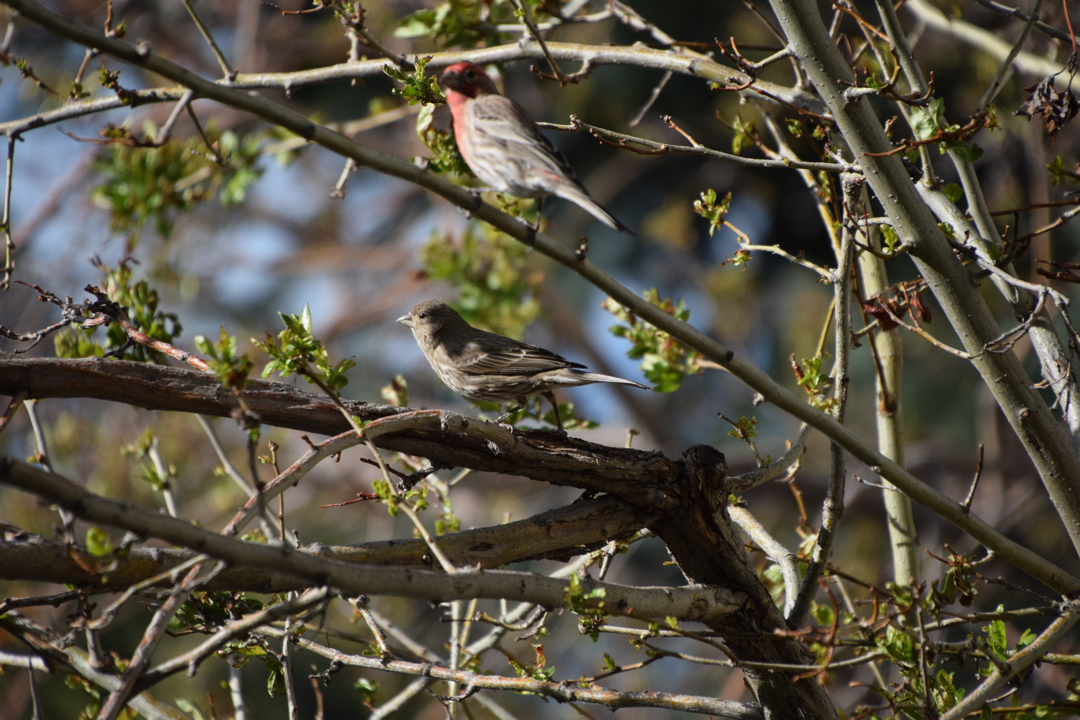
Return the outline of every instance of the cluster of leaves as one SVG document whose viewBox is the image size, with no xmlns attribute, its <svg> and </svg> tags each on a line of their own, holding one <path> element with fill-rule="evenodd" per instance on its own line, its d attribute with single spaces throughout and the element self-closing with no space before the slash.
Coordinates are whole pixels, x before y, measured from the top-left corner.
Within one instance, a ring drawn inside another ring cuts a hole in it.
<svg viewBox="0 0 1080 720">
<path fill-rule="evenodd" d="M 240 616 L 255 613 L 282 600 L 280 596 L 272 595 L 267 605 L 243 593 L 221 591 L 195 593 L 181 608 L 170 622 L 169 633 L 174 636 L 194 633 L 212 634 Z M 242 668 L 252 659 L 260 659 L 265 663 L 267 672 L 267 690 L 270 697 L 286 693 L 284 669 L 279 659 L 266 649 L 262 641 L 249 637 L 242 640 L 227 643 L 217 654 L 226 659 L 236 668 Z"/>
<path fill-rule="evenodd" d="M 409 105 L 414 105 L 419 102 L 427 106 L 432 106 L 446 102 L 435 76 L 426 74 L 426 67 L 431 60 L 429 56 L 417 59 L 412 73 L 407 73 L 395 66 L 387 64 L 382 67 L 385 74 L 402 85 L 400 90 L 395 87 L 392 91 L 394 95 L 401 97 L 406 100 Z"/>
<path fill-rule="evenodd" d="M 193 633 L 212 633 L 241 616 L 260 611 L 266 607 L 263 602 L 242 592 L 214 591 L 205 591 L 192 594 L 170 621 L 169 632 L 174 635 Z M 280 602 L 281 598 L 277 596 L 271 596 L 270 605 Z M 230 647 L 229 651 L 235 651 L 236 647 Z"/>
<path fill-rule="evenodd" d="M 427 498 L 429 490 L 427 484 L 421 483 L 399 494 L 395 493 L 389 482 L 383 478 L 373 481 L 373 489 L 379 500 L 387 506 L 390 517 L 396 517 L 399 511 L 399 504 L 404 501 L 418 513 L 426 509 L 429 505 Z"/>
<path fill-rule="evenodd" d="M 794 355 L 791 359 L 792 366 L 797 378 L 797 384 L 806 391 L 810 405 L 824 412 L 831 412 L 836 406 L 836 399 L 830 395 L 835 382 L 832 377 L 822 371 L 823 356 L 819 355 L 812 358 L 804 358 L 800 364 L 795 362 Z"/>
<path fill-rule="evenodd" d="M 893 623 L 875 637 L 876 648 L 893 660 L 903 679 L 893 692 L 878 690 L 891 704 L 911 708 L 924 707 L 928 703 L 933 706 L 928 709 L 936 715 L 947 712 L 963 700 L 967 690 L 956 685 L 955 673 L 947 670 L 938 663 L 938 656 L 949 661 L 951 656 L 922 652 L 914 633 Z M 994 662 L 1005 663 L 1035 640 L 1035 635 L 1027 628 L 1012 649 L 1007 644 L 1005 622 L 996 618 L 980 629 L 985 635 L 985 645 L 994 656 Z M 1030 711 L 1019 711 L 1010 716 L 1027 720 L 1068 715 L 1074 710 L 1044 705 L 1031 707 Z M 978 673 L 985 678 L 994 671 L 993 663 L 980 664 Z M 910 709 L 911 717 L 925 717 Z M 985 717 L 989 717 L 988 706 L 984 706 Z M 1004 611 L 1000 606 L 998 612 Z"/>
<path fill-rule="evenodd" d="M 639 319 L 609 297 L 602 305 L 624 324 L 612 326 L 609 330 L 615 336 L 625 338 L 634 344 L 627 356 L 634 360 L 641 359 L 640 368 L 658 392 L 671 392 L 679 388 L 688 375 L 699 375 L 703 372 L 699 364 L 701 357 L 697 351 L 684 345 L 667 333 Z M 657 288 L 642 293 L 645 300 L 681 321 L 688 323 L 690 312 L 681 298 L 677 304 L 666 298 L 661 299 Z"/>
<path fill-rule="evenodd" d="M 956 706 L 964 698 L 966 690 L 957 686 L 954 673 L 941 666 L 946 663 L 958 663 L 962 666 L 969 662 L 972 654 L 943 652 L 944 647 L 920 647 L 921 634 L 917 626 L 892 621 L 882 631 L 873 634 L 875 648 L 886 654 L 899 670 L 903 682 L 876 691 L 894 707 L 904 707 L 906 716 L 917 718 L 926 717 L 915 708 L 924 709 L 937 716 Z M 917 610 L 935 621 L 957 617 L 955 612 L 948 609 L 956 603 L 966 607 L 972 604 L 977 593 L 976 585 L 980 579 L 970 558 L 954 554 L 942 560 L 949 568 L 927 593 L 921 586 L 910 587 L 889 583 L 887 600 L 902 615 Z M 979 628 L 980 638 L 968 637 L 985 652 L 977 668 L 978 676 L 987 677 L 993 673 L 996 665 L 1007 663 L 1037 638 L 1031 628 L 1025 628 L 1012 646 L 1008 643 L 1006 622 L 1000 618 L 992 618 Z M 1065 707 L 1033 704 L 1021 708 L 1020 692 L 1014 692 L 1011 699 L 1017 709 L 1008 715 L 1026 720 L 1067 716 L 1075 711 L 1074 697 L 1069 698 Z M 983 705 L 982 717 L 990 717 L 990 705 Z M 994 613 L 1005 613 L 1004 606 L 998 606 Z"/>
<path fill-rule="evenodd" d="M 555 666 L 546 666 L 546 657 L 543 644 L 538 644 L 533 646 L 536 654 L 536 661 L 523 664 L 507 654 L 507 660 L 519 677 L 528 678 L 535 680 L 546 682 L 550 682 L 554 676 Z M 522 694 L 532 694 L 527 692 Z"/>
<path fill-rule="evenodd" d="M 425 105 L 418 114 L 416 130 L 418 136 L 421 141 L 431 152 L 432 156 L 427 158 L 428 166 L 431 170 L 440 174 L 453 174 L 460 178 L 467 178 L 472 177 L 471 171 L 466 164 L 457 147 L 454 137 L 449 133 L 436 128 L 434 122 L 434 115 L 435 105 Z"/>
<path fill-rule="evenodd" d="M 427 276 L 431 279 L 447 282 L 458 291 L 457 309 L 470 324 L 492 332 L 520 339 L 527 325 L 540 317 L 540 304 L 536 297 L 544 278 L 542 271 L 526 271 L 527 248 L 509 237 L 487 226 L 469 225 L 457 244 L 449 236 L 439 233 L 434 234 L 422 250 L 420 258 Z"/>
<path fill-rule="evenodd" d="M 723 224 L 725 215 L 729 212 L 732 198 L 731 191 L 718 202 L 716 193 L 712 188 L 700 194 L 700 199 L 694 202 L 693 206 L 696 213 L 709 222 L 709 231 L 710 237 Z"/>
<path fill-rule="evenodd" d="M 573 574 L 569 578 L 569 584 L 566 589 L 564 600 L 569 610 L 579 616 L 579 629 L 584 634 L 588 634 L 595 643 L 598 639 L 601 627 L 605 624 L 607 615 L 603 608 L 606 591 L 602 588 L 595 588 L 586 593 L 577 575 Z"/>
<path fill-rule="evenodd" d="M 331 363 L 326 349 L 312 333 L 312 318 L 309 306 L 299 316 L 279 313 L 285 326 L 276 339 L 267 330 L 265 341 L 252 338 L 252 342 L 272 357 L 261 374 L 264 379 L 276 372 L 285 377 L 295 374 L 303 376 L 307 381 L 334 392 L 338 391 L 349 382 L 344 373 L 356 365 L 354 360 L 346 359 L 335 365 Z"/>
<path fill-rule="evenodd" d="M 213 143 L 213 153 L 207 151 L 202 139 L 197 137 L 169 142 L 160 147 L 132 147 L 125 143 L 111 144 L 106 155 L 95 160 L 94 167 L 106 180 L 91 193 L 95 203 L 111 212 L 110 227 L 115 232 L 137 234 L 149 220 L 163 237 L 170 237 L 176 215 L 216 196 L 224 206 L 243 203 L 248 188 L 262 173 L 258 167 L 260 138 L 254 135 L 242 137 L 232 132 L 223 132 Z M 143 130 L 149 138 L 158 134 L 151 125 Z M 208 130 L 210 138 L 215 135 L 212 128 Z"/>
<path fill-rule="evenodd" d="M 177 314 L 160 312 L 158 293 L 144 280 L 133 282 L 133 274 L 126 259 L 114 270 L 107 268 L 98 261 L 97 266 L 105 273 L 104 292 L 110 300 L 125 308 L 132 323 L 139 331 L 154 339 L 171 344 L 182 330 Z M 137 362 L 158 362 L 160 354 L 140 344 L 128 345 L 129 339 L 123 328 L 114 323 L 107 326 L 103 340 L 97 340 L 95 335 L 97 328 L 71 328 L 57 334 L 54 341 L 57 358 L 71 358 L 99 357 L 125 348 L 119 358 Z"/>
<path fill-rule="evenodd" d="M 953 151 L 964 161 L 971 163 L 979 159 L 983 153 L 982 149 L 973 142 L 970 146 L 960 137 L 962 129 L 960 125 L 949 123 L 945 117 L 945 104 L 943 98 L 935 98 L 924 107 L 915 106 L 911 108 L 911 122 L 915 138 L 920 141 L 941 140 L 938 144 L 941 152 Z M 909 158 L 912 162 L 918 161 L 917 152 L 913 151 Z"/>
<path fill-rule="evenodd" d="M 120 450 L 121 456 L 134 459 L 138 464 L 141 472 L 139 478 L 149 483 L 159 493 L 169 485 L 169 477 L 175 476 L 175 466 L 171 465 L 165 469 L 166 477 L 162 476 L 150 457 L 150 453 L 156 444 L 156 437 L 152 429 L 146 428 L 135 441 L 124 446 Z"/>
<path fill-rule="evenodd" d="M 1080 165 L 1076 165 L 1072 170 L 1067 169 L 1061 156 L 1059 155 L 1055 157 L 1054 161 L 1046 165 L 1047 170 L 1052 174 L 1052 184 L 1056 186 L 1060 184 L 1063 180 L 1073 183 L 1080 182 Z"/>
<path fill-rule="evenodd" d="M 756 129 L 755 124 L 753 120 L 743 120 L 742 116 L 737 114 L 731 126 L 733 134 L 732 141 L 732 154 L 739 155 L 746 149 L 756 146 L 759 140 Z"/>
<path fill-rule="evenodd" d="M 193 341 L 197 349 L 208 358 L 208 364 L 220 383 L 238 392 L 242 390 L 253 367 L 253 362 L 247 354 L 237 355 L 237 338 L 228 334 L 222 325 L 218 342 L 214 343 L 202 335 L 194 336 Z"/>
<path fill-rule="evenodd" d="M 433 7 L 419 10 L 403 18 L 395 32 L 395 37 L 412 39 L 419 38 L 431 38 L 446 46 L 473 46 L 486 38 L 493 44 L 501 42 L 493 26 L 504 22 L 517 23 L 521 19 L 511 3 L 504 0 L 481 2 L 474 0 L 448 0 Z M 530 17 L 537 21 L 542 21 L 544 17 L 542 0 L 522 0 L 529 7 Z"/>
</svg>

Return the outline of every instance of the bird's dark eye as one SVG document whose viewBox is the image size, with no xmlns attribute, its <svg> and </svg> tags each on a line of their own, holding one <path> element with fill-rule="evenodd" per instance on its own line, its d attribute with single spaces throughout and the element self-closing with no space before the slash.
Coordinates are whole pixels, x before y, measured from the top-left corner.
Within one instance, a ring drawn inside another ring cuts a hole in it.
<svg viewBox="0 0 1080 720">
<path fill-rule="evenodd" d="M 470 80 L 475 78 L 476 77 L 475 72 L 470 69 L 465 71 L 464 76 L 465 78 Z"/>
<path fill-rule="evenodd" d="M 419 313 L 418 316 L 419 319 L 423 319 L 426 317 L 426 313 Z"/>
</svg>

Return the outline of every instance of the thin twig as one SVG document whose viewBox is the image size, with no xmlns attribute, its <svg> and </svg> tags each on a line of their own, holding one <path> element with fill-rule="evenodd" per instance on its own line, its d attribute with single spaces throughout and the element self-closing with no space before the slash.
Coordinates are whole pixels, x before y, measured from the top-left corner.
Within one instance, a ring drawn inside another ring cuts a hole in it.
<svg viewBox="0 0 1080 720">
<path fill-rule="evenodd" d="M 628 127 L 636 127 L 641 121 L 647 111 L 651 108 L 658 98 L 663 89 L 673 76 L 673 71 L 667 70 L 653 89 L 648 99 L 633 118 L 628 122 Z"/>
<path fill-rule="evenodd" d="M 196 418 L 209 440 L 214 451 L 222 465 L 224 471 L 249 498 L 255 497 L 256 492 L 249 482 L 238 472 L 228 457 L 215 431 L 205 416 L 197 413 Z"/>
<path fill-rule="evenodd" d="M 29 397 L 29 391 L 23 390 L 16 393 L 12 398 L 6 410 L 0 418 L 0 432 L 1 434 L 10 421 L 22 406 L 24 401 Z"/>
<path fill-rule="evenodd" d="M 675 154 L 695 154 L 718 158 L 745 167 L 784 169 L 802 169 L 815 171 L 838 172 L 857 170 L 857 166 L 834 163 L 808 162 L 787 159 L 773 160 L 757 158 L 749 158 L 711 149 L 700 145 L 694 146 L 673 145 L 654 141 L 609 130 L 585 123 L 572 114 L 570 125 L 541 122 L 538 126 L 548 129 L 570 132 L 586 131 L 605 144 L 625 149 L 642 155 Z M 644 148 L 634 148 L 639 144 Z"/>
<path fill-rule="evenodd" d="M 978 458 L 976 470 L 967 496 L 962 504 L 964 508 L 969 508 L 974 497 L 979 480 L 983 469 L 984 451 L 984 446 L 981 442 L 978 447 Z"/>
<path fill-rule="evenodd" d="M 181 1 L 194 21 L 200 33 L 211 49 L 219 65 L 226 83 L 234 79 L 239 71 L 231 69 L 222 52 L 213 38 L 208 29 L 198 15 L 193 6 L 191 0 L 181 0 Z"/>
<path fill-rule="evenodd" d="M 795 472 L 799 466 L 802 456 L 805 452 L 811 429 L 808 425 L 804 424 L 800 429 L 799 434 L 789 450 L 782 456 L 774 460 L 768 465 L 740 475 L 730 477 L 729 481 L 732 494 L 739 494 L 765 483 Z"/>
<path fill-rule="evenodd" d="M 5 260 L 3 280 L 0 284 L 0 289 L 7 291 L 10 285 L 11 274 L 14 269 L 14 256 L 15 246 L 12 238 L 11 221 L 11 201 L 13 182 L 14 152 L 15 144 L 19 139 L 18 134 L 9 134 L 8 139 L 5 179 L 5 189 L 3 218 L 0 228 L 4 231 L 5 247 Z"/>
<path fill-rule="evenodd" d="M 1023 22 L 1029 22 L 1030 17 L 1018 8 L 1008 6 L 998 3 L 993 0 L 974 0 L 975 2 L 996 12 L 1013 17 Z M 1045 34 L 1056 39 L 1068 42 L 1075 43 L 1075 37 L 1041 21 L 1036 19 L 1034 26 Z"/>
<path fill-rule="evenodd" d="M 176 122 L 181 113 L 188 107 L 194 96 L 193 91 L 187 90 L 177 103 L 166 122 L 159 130 L 153 142 L 147 145 L 147 147 L 161 147 L 167 143 Z"/>
<path fill-rule="evenodd" d="M 190 595 L 202 568 L 201 562 L 190 569 L 181 582 L 174 587 L 169 597 L 158 609 L 147 627 L 136 651 L 124 672 L 119 686 L 111 692 L 98 715 L 98 720 L 115 720 L 133 693 L 136 683 L 147 667 L 153 654 L 173 617 Z"/>
<path fill-rule="evenodd" d="M 558 80 L 560 85 L 564 86 L 569 83 L 576 83 L 582 77 L 572 77 L 565 74 L 552 56 L 542 36 L 530 17 L 527 5 L 517 0 L 509 0 L 517 14 L 528 29 L 529 33 L 538 44 L 554 75 L 554 79 Z M 550 77 L 538 71 L 535 66 L 531 69 L 542 77 Z M 587 60 L 583 65 L 581 73 L 584 73 L 586 65 L 592 66 Z"/>
<path fill-rule="evenodd" d="M 853 253 L 853 239 L 858 230 L 856 221 L 846 209 L 856 207 L 858 196 L 865 181 L 861 176 L 845 173 L 841 178 L 845 211 L 840 249 L 833 281 L 834 286 L 835 360 L 833 372 L 834 382 L 835 417 L 840 424 L 844 422 L 848 394 L 851 339 L 851 313 L 850 308 Z M 834 441 L 830 446 L 831 467 L 829 484 L 822 510 L 821 524 L 808 568 L 795 602 L 790 604 L 786 617 L 791 627 L 799 627 L 804 623 L 818 582 L 828 565 L 838 524 L 844 513 L 844 496 L 846 473 L 844 450 Z"/>
<path fill-rule="evenodd" d="M 1001 63 L 993 80 L 980 101 L 978 108 L 978 113 L 984 112 L 996 96 L 1002 85 L 1006 74 L 1011 71 L 1013 61 L 1019 53 L 1021 48 L 1026 42 L 1031 30 L 1038 19 L 1038 15 L 1044 0 L 1036 0 L 1018 38 L 1014 43 L 1010 52 Z"/>
</svg>

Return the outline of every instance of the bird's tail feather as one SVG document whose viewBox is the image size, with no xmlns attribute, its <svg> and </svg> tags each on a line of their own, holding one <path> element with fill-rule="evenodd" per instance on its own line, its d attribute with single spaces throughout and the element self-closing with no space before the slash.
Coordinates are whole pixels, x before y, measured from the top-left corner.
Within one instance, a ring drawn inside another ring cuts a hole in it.
<svg viewBox="0 0 1080 720">
<path fill-rule="evenodd" d="M 627 385 L 647 390 L 652 389 L 647 386 L 636 382 L 612 376 L 597 373 L 587 372 L 575 372 L 574 377 L 582 382 L 582 384 L 593 383 L 610 383 Z"/>
<path fill-rule="evenodd" d="M 575 186 L 568 184 L 560 189 L 556 194 L 577 204 L 606 225 L 619 232 L 634 235 L 632 231 L 605 209 L 591 198 L 586 192 Z"/>
</svg>

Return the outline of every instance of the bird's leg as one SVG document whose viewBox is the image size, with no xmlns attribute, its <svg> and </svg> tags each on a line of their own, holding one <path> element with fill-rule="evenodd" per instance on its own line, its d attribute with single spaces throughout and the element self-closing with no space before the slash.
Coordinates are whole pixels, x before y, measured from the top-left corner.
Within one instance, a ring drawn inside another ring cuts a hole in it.
<svg viewBox="0 0 1080 720">
<path fill-rule="evenodd" d="M 536 199 L 536 216 L 535 221 L 533 225 L 533 233 L 537 232 L 540 228 L 542 207 L 544 202 L 544 197 L 542 196 L 537 198 Z"/>
<path fill-rule="evenodd" d="M 546 398 L 552 406 L 557 424 L 557 431 L 563 435 L 567 434 L 564 428 L 560 417 L 556 399 L 552 391 L 544 391 L 540 396 Z"/>
<path fill-rule="evenodd" d="M 541 196 L 536 199 L 536 215 L 535 222 L 531 224 L 526 222 L 522 218 L 522 222 L 528 229 L 528 235 L 522 242 L 531 248 L 535 246 L 536 235 L 540 227 L 542 206 L 544 198 Z"/>
<path fill-rule="evenodd" d="M 520 398 L 517 405 L 506 412 L 496 419 L 496 423 L 501 424 L 506 418 L 524 408 L 527 403 L 527 398 Z"/>
<path fill-rule="evenodd" d="M 482 193 L 492 191 L 494 190 L 492 188 L 484 187 L 478 188 L 466 187 L 465 189 L 473 196 L 474 202 L 473 207 L 467 210 L 467 214 L 471 217 L 472 214 L 480 210 L 483 204 Z"/>
</svg>

